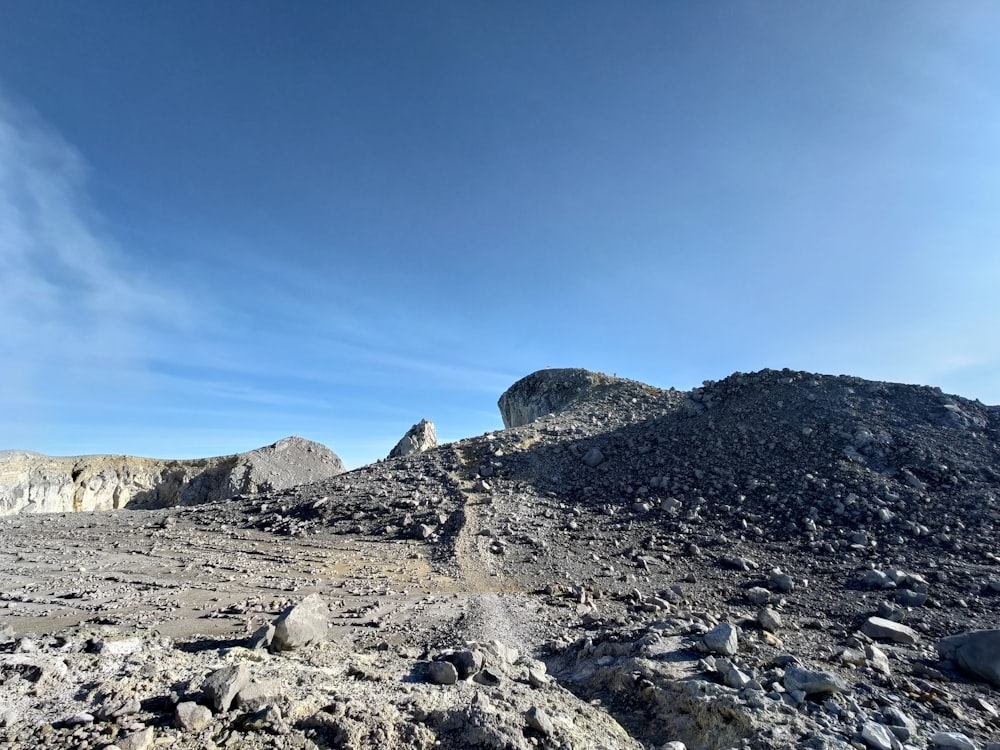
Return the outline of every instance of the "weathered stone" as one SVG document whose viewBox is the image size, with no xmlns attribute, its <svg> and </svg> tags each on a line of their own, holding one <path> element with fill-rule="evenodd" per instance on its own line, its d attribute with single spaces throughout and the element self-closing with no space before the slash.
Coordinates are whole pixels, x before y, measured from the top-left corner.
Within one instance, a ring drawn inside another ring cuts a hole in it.
<svg viewBox="0 0 1000 750">
<path fill-rule="evenodd" d="M 268 681 L 252 681 L 241 689 L 236 697 L 236 704 L 242 709 L 250 711 L 256 711 L 270 704 L 276 703 L 285 693 L 284 688 L 280 681 L 270 680 Z"/>
<path fill-rule="evenodd" d="M 250 679 L 250 672 L 246 665 L 242 663 L 222 668 L 213 672 L 208 675 L 202 685 L 202 691 L 216 712 L 224 712 L 228 711 L 237 694 L 247 685 Z"/>
<path fill-rule="evenodd" d="M 1000 687 L 1000 629 L 992 630 L 972 631 L 944 638 L 937 644 L 938 651 L 942 658 L 951 659 L 966 674 L 987 681 L 996 687 Z"/>
<path fill-rule="evenodd" d="M 443 685 L 451 685 L 457 683 L 459 678 L 458 671 L 455 665 L 448 661 L 432 661 L 428 667 L 428 676 L 431 683 Z"/>
<path fill-rule="evenodd" d="M 919 640 L 919 636 L 916 631 L 908 626 L 882 618 L 873 616 L 867 619 L 861 628 L 862 632 L 874 639 L 888 640 L 909 645 L 915 645 Z"/>
<path fill-rule="evenodd" d="M 961 733 L 953 732 L 940 731 L 934 733 L 931 737 L 932 744 L 942 748 L 955 748 L 959 750 L 978 750 L 977 745 L 965 735 Z"/>
<path fill-rule="evenodd" d="M 776 632 L 782 627 L 782 621 L 779 613 L 768 607 L 758 610 L 756 618 L 758 623 L 762 629 L 771 632 Z"/>
<path fill-rule="evenodd" d="M 272 649 L 279 651 L 288 651 L 325 640 L 329 623 L 329 609 L 319 594 L 314 593 L 307 596 L 300 602 L 285 609 L 274 623 L 275 629 L 271 644 Z"/>
<path fill-rule="evenodd" d="M 175 716 L 178 726 L 186 731 L 193 732 L 199 732 L 210 724 L 212 720 L 212 713 L 208 708 L 192 701 L 186 701 L 178 704 L 175 709 Z"/>
<path fill-rule="evenodd" d="M 824 695 L 847 690 L 847 684 L 838 676 L 832 672 L 809 670 L 792 665 L 785 667 L 784 686 L 786 690 L 791 691 L 801 690 L 807 695 Z"/>
<path fill-rule="evenodd" d="M 525 714 L 525 718 L 528 726 L 532 729 L 547 737 L 553 735 L 555 730 L 553 725 L 550 719 L 544 710 L 536 706 L 532 706 Z"/>
<path fill-rule="evenodd" d="M 153 747 L 155 739 L 154 729 L 150 726 L 143 729 L 132 733 L 116 741 L 116 746 L 121 750 L 148 750 Z"/>
<path fill-rule="evenodd" d="M 596 467 L 605 461 L 605 456 L 598 448 L 592 447 L 586 452 L 582 458 L 583 463 L 590 467 Z"/>
<path fill-rule="evenodd" d="M 893 750 L 899 744 L 887 727 L 872 721 L 867 721 L 863 723 L 862 732 L 862 738 L 866 745 L 875 750 Z"/>
<path fill-rule="evenodd" d="M 520 427 L 548 414 L 560 411 L 601 383 L 610 382 L 615 379 L 582 369 L 566 368 L 551 368 L 535 372 L 516 382 L 501 395 L 498 405 L 505 428 Z"/>
<path fill-rule="evenodd" d="M 738 649 L 738 631 L 736 627 L 729 623 L 721 623 L 702 635 L 706 646 L 710 651 L 726 656 L 732 656 L 736 654 Z"/>
<path fill-rule="evenodd" d="M 438 445 L 434 423 L 423 419 L 411 427 L 390 452 L 388 458 L 398 458 L 430 450 Z"/>
</svg>

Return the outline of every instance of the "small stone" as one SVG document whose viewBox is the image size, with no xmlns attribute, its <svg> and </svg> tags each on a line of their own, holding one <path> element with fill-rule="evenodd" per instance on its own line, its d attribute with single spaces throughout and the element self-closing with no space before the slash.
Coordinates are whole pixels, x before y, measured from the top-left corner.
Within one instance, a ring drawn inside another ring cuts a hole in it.
<svg viewBox="0 0 1000 750">
<path fill-rule="evenodd" d="M 122 656 L 134 654 L 142 648 L 142 640 L 139 638 L 128 638 L 128 639 L 101 641 L 96 645 L 96 651 L 102 655 L 109 656 Z"/>
<path fill-rule="evenodd" d="M 528 669 L 528 683 L 534 688 L 541 688 L 547 686 L 549 683 L 549 679 L 545 673 L 535 669 Z"/>
<path fill-rule="evenodd" d="M 764 607 L 757 612 L 757 621 L 763 630 L 770 632 L 776 632 L 782 627 L 782 621 L 779 613 L 769 607 Z"/>
<path fill-rule="evenodd" d="M 545 736 L 551 736 L 554 732 L 554 727 L 550 719 L 544 710 L 536 706 L 532 706 L 525 714 L 526 721 L 529 727 Z"/>
<path fill-rule="evenodd" d="M 256 711 L 268 705 L 276 703 L 286 691 L 283 685 L 278 679 L 268 681 L 253 681 L 241 688 L 235 700 L 237 705 L 242 709 L 249 711 Z"/>
<path fill-rule="evenodd" d="M 865 655 L 868 665 L 872 668 L 886 675 L 890 674 L 891 670 L 888 657 L 884 652 L 874 645 L 865 645 Z"/>
<path fill-rule="evenodd" d="M 969 675 L 986 681 L 1000 688 L 1000 629 L 994 630 L 971 631 L 942 639 L 938 644 L 937 649 L 942 658 L 953 660 L 962 671 Z"/>
<path fill-rule="evenodd" d="M 778 567 L 771 571 L 769 580 L 771 585 L 779 591 L 783 593 L 791 593 L 794 589 L 794 580 L 787 574 L 782 572 Z"/>
<path fill-rule="evenodd" d="M 590 467 L 596 467 L 606 460 L 604 455 L 597 447 L 592 447 L 586 452 L 582 458 L 583 463 Z"/>
<path fill-rule="evenodd" d="M 155 738 L 153 727 L 147 727 L 139 731 L 134 732 L 116 741 L 117 747 L 121 750 L 148 750 L 153 746 Z"/>
<path fill-rule="evenodd" d="M 747 597 L 751 603 L 759 606 L 770 602 L 772 594 L 768 589 L 758 586 L 750 588 L 747 592 Z"/>
<path fill-rule="evenodd" d="M 208 708 L 192 701 L 186 701 L 178 704 L 175 709 L 175 716 L 177 724 L 181 729 L 190 732 L 199 732 L 211 723 L 212 719 L 212 713 Z"/>
<path fill-rule="evenodd" d="M 703 639 L 705 644 L 711 652 L 727 656 L 732 656 L 736 654 L 738 649 L 738 632 L 736 627 L 729 623 L 721 623 L 704 634 Z"/>
<path fill-rule="evenodd" d="M 911 627 L 875 616 L 868 618 L 862 626 L 861 631 L 873 639 L 882 639 L 914 646 L 919 640 L 919 635 Z"/>
</svg>

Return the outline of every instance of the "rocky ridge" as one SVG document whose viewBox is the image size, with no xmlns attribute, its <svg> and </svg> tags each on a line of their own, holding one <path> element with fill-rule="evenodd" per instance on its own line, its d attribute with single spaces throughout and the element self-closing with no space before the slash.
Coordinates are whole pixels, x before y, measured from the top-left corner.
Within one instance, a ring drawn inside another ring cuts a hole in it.
<svg viewBox="0 0 1000 750">
<path fill-rule="evenodd" d="M 53 457 L 26 451 L 0 451 L 0 515 L 24 512 L 53 512 L 107 510 L 129 507 L 160 507 L 195 504 L 231 498 L 238 495 L 280 490 L 333 476 L 344 471 L 344 465 L 335 453 L 323 445 L 297 437 L 288 437 L 268 446 L 235 455 L 201 459 L 171 460 L 112 455 Z"/>
<path fill-rule="evenodd" d="M 11 631 L 0 661 L 10 748 L 45 743 L 53 747 L 203 747 L 462 748 L 799 748 L 812 750 L 962 748 L 997 750 L 1000 586 L 997 410 L 935 389 L 789 371 L 742 372 L 685 393 L 602 375 L 548 370 L 525 379 L 500 399 L 509 428 L 297 487 L 222 503 L 141 513 L 20 516 L 0 521 L 5 541 L 0 564 L 11 583 L 0 610 Z M 301 645 L 272 640 L 282 620 L 306 625 Z M 53 550 L 68 537 L 81 546 L 53 561 Z M 117 558 L 88 539 L 117 539 Z M 136 575 L 136 561 L 145 559 L 155 578 Z"/>
</svg>

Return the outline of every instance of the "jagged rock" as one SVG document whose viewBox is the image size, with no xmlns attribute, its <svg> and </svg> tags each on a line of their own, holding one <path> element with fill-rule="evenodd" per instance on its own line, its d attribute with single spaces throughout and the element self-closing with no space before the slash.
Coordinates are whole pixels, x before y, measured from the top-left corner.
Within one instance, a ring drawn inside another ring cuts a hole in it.
<svg viewBox="0 0 1000 750">
<path fill-rule="evenodd" d="M 704 634 L 703 638 L 705 645 L 710 651 L 726 656 L 732 656 L 736 654 L 738 649 L 738 631 L 736 627 L 729 623 L 721 623 Z"/>
<path fill-rule="evenodd" d="M 152 459 L 120 455 L 102 455 L 67 457 L 52 457 L 25 451 L 0 451 L 0 516 L 21 512 L 58 512 L 104 510 L 132 507 L 164 507 L 196 504 L 228 499 L 238 495 L 280 490 L 337 475 L 345 468 L 339 457 L 323 445 L 297 437 L 289 437 L 268 446 L 244 453 L 227 456 L 187 460 Z"/>
<path fill-rule="evenodd" d="M 206 677 L 202 685 L 202 691 L 216 712 L 227 712 L 237 695 L 250 681 L 250 673 L 246 664 L 242 663 L 222 668 L 211 673 Z"/>
<path fill-rule="evenodd" d="M 1000 689 L 1000 629 L 992 630 L 972 631 L 944 638 L 938 644 L 938 651 L 942 658 L 951 659 L 964 672 L 974 677 L 985 680 Z"/>
<path fill-rule="evenodd" d="M 898 742 L 888 728 L 882 725 L 872 721 L 867 721 L 863 723 L 862 732 L 862 738 L 867 745 L 875 750 L 893 750 L 898 746 Z"/>
<path fill-rule="evenodd" d="M 423 419 L 411 427 L 390 452 L 388 458 L 392 459 L 426 451 L 438 445 L 434 423 Z"/>
<path fill-rule="evenodd" d="M 329 624 L 329 609 L 318 593 L 307 595 L 299 604 L 288 606 L 274 622 L 274 632 L 271 642 L 271 648 L 276 651 L 287 651 L 325 640 Z"/>
</svg>

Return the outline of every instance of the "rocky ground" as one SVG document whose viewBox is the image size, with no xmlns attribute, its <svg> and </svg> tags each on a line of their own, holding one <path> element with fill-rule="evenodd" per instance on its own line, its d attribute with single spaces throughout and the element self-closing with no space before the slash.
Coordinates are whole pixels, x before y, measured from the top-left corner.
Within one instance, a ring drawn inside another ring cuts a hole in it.
<svg viewBox="0 0 1000 750">
<path fill-rule="evenodd" d="M 0 520 L 0 682 L 0 747 L 103 747 L 562 748 L 1000 748 L 1000 423 L 996 409 L 927 388 L 787 371 L 735 375 L 691 392 L 673 391 L 583 371 L 545 370 L 519 382 L 500 400 L 506 430 L 367 466 L 314 484 L 212 504 L 165 510 L 11 516 Z"/>
</svg>

